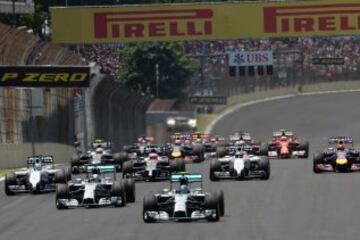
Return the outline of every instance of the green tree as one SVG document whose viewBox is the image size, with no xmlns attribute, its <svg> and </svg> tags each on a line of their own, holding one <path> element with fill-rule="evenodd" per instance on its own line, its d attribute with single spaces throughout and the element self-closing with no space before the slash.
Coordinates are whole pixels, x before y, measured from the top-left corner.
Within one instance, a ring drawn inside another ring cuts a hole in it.
<svg viewBox="0 0 360 240">
<path fill-rule="evenodd" d="M 163 99 L 168 98 L 178 98 L 183 94 L 183 90 L 187 85 L 196 67 L 195 62 L 190 60 L 183 52 L 179 43 L 167 43 L 163 42 L 161 43 L 145 43 L 127 44 L 119 53 L 123 63 L 124 64 L 119 73 L 119 80 L 124 84 L 131 89 L 138 90 L 143 92 L 150 91 L 151 94 L 156 95 L 156 90 L 157 86 L 156 81 L 156 64 L 158 64 L 159 74 L 159 97 Z"/>
</svg>

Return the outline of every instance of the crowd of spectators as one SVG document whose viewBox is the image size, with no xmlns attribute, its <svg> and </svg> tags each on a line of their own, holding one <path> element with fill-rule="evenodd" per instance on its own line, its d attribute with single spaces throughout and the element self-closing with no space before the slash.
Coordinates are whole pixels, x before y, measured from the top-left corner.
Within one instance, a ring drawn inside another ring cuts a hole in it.
<svg viewBox="0 0 360 240">
<path fill-rule="evenodd" d="M 90 45 L 85 45 L 77 46 L 77 49 L 85 59 L 85 60 L 89 62 L 93 62 L 100 66 L 100 72 L 106 74 L 114 76 L 116 75 L 120 67 L 121 62 L 120 59 L 119 54 L 117 54 L 117 50 L 123 45 L 119 44 L 92 44 Z"/>
<path fill-rule="evenodd" d="M 307 37 L 305 38 L 288 38 L 265 40 L 230 40 L 208 41 L 185 41 L 182 43 L 184 52 L 193 57 L 199 62 L 199 71 L 194 75 L 193 82 L 194 88 L 205 89 L 211 92 L 215 85 L 215 79 L 219 79 L 229 78 L 226 53 L 230 51 L 273 50 L 274 54 L 274 70 L 275 80 L 287 78 L 294 82 L 294 78 L 298 77 L 303 79 L 307 78 L 313 81 L 328 79 L 337 79 L 343 77 L 356 76 L 360 71 L 359 67 L 360 63 L 360 37 L 321 37 L 313 38 Z M 121 64 L 121 60 L 116 50 L 123 46 L 120 44 L 94 44 L 81 46 L 80 51 L 86 60 L 95 62 L 100 65 L 103 72 L 115 76 Z M 312 64 L 312 58 L 344 58 L 344 65 L 336 65 L 320 66 Z"/>
</svg>

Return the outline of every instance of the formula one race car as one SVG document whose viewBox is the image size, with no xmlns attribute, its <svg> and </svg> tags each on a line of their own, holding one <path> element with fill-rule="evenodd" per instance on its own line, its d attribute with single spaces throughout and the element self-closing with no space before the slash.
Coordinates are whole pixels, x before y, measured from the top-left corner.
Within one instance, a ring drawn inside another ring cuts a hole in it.
<svg viewBox="0 0 360 240">
<path fill-rule="evenodd" d="M 270 175 L 270 164 L 269 160 L 267 156 L 258 156 L 250 154 L 253 150 L 251 146 L 245 143 L 241 146 L 238 146 L 235 150 L 231 151 L 226 155 L 220 158 L 216 159 L 212 159 L 210 166 L 210 181 L 216 181 L 225 178 L 243 179 L 252 178 L 259 178 L 263 180 L 269 179 Z"/>
<path fill-rule="evenodd" d="M 159 147 L 157 151 L 154 149 L 149 153 L 147 157 L 136 159 L 138 160 L 131 160 L 124 163 L 123 174 L 124 179 L 129 177 L 134 178 L 137 180 L 153 181 L 158 180 L 162 180 L 169 179 L 170 175 L 174 172 L 185 171 L 185 164 L 184 159 L 180 158 L 173 159 L 169 159 L 166 155 L 166 151 Z"/>
<path fill-rule="evenodd" d="M 123 160 L 122 155 L 117 154 L 113 155 L 111 151 L 111 142 L 103 142 L 102 140 L 98 140 L 93 142 L 91 146 L 94 147 L 85 154 L 77 155 L 72 156 L 71 163 L 71 170 L 74 175 L 80 173 L 85 172 L 85 165 L 91 164 L 94 165 L 115 165 L 118 172 L 120 172 L 122 168 Z"/>
<path fill-rule="evenodd" d="M 204 219 L 210 221 L 218 221 L 222 215 L 224 216 L 225 207 L 223 190 L 218 191 L 213 193 L 203 192 L 202 185 L 202 174 L 175 174 L 171 176 L 170 183 L 170 189 L 163 189 L 161 193 L 148 195 L 144 197 L 143 206 L 143 220 L 146 222 L 150 222 L 170 220 L 175 221 L 185 221 L 200 220 Z M 199 183 L 201 184 L 200 188 L 190 188 L 190 184 L 194 183 Z M 179 188 L 174 188 L 173 184 L 179 183 Z"/>
<path fill-rule="evenodd" d="M 359 151 L 354 149 L 353 145 L 353 141 L 352 137 L 347 137 L 342 136 L 336 137 L 329 138 L 328 143 L 329 145 L 326 151 L 314 155 L 313 162 L 313 169 L 314 173 L 329 172 L 349 172 L 360 171 L 360 155 Z"/>
<path fill-rule="evenodd" d="M 56 207 L 59 209 L 64 209 L 78 207 L 105 207 L 109 206 L 118 207 L 123 207 L 127 203 L 135 202 L 135 182 L 131 179 L 126 179 L 122 181 L 116 180 L 116 167 L 112 165 L 106 165 L 102 166 L 96 165 L 86 165 L 87 176 L 83 179 L 79 178 L 74 181 L 67 184 L 58 184 L 56 187 Z M 114 177 L 105 177 L 105 173 L 112 173 Z"/>
<path fill-rule="evenodd" d="M 231 146 L 235 147 L 240 145 L 241 147 L 244 143 L 251 147 L 249 151 L 253 154 L 262 155 L 267 155 L 268 153 L 268 146 L 267 144 L 257 140 L 254 140 L 251 136 L 249 132 L 241 131 L 239 131 L 229 137 L 229 144 L 225 145 L 227 146 Z M 217 149 L 217 153 L 221 155 L 221 148 Z M 223 148 L 223 150 L 223 156 L 225 153 Z"/>
<path fill-rule="evenodd" d="M 71 179 L 71 173 L 69 169 L 55 169 L 53 156 L 32 156 L 27 158 L 27 169 L 23 171 L 18 171 L 10 173 L 5 176 L 5 191 L 6 195 L 13 195 L 18 192 L 30 192 L 35 193 L 55 191 L 55 183 L 65 183 Z"/>
<path fill-rule="evenodd" d="M 284 129 L 273 133 L 272 139 L 268 144 L 268 156 L 275 158 L 290 158 L 295 157 L 304 158 L 308 158 L 309 150 L 309 145 L 308 141 L 304 140 L 300 140 L 296 138 L 293 132 Z"/>
</svg>

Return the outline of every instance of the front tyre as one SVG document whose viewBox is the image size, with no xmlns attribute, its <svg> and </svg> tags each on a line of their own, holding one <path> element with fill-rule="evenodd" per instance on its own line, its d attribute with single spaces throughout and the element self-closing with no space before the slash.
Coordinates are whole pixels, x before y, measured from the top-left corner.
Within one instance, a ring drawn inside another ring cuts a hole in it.
<svg viewBox="0 0 360 240">
<path fill-rule="evenodd" d="M 149 223 L 156 222 L 156 219 L 148 215 L 148 212 L 158 212 L 158 201 L 156 196 L 152 194 L 151 195 L 147 195 L 144 197 L 143 204 L 143 218 L 144 222 Z"/>
</svg>

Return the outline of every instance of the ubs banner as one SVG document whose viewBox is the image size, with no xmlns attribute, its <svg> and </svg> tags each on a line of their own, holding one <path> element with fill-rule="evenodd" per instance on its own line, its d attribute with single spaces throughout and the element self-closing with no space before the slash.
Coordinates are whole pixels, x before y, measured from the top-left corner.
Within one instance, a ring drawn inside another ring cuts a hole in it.
<svg viewBox="0 0 360 240">
<path fill-rule="evenodd" d="M 272 65 L 273 63 L 273 55 L 272 51 L 242 51 L 238 52 L 229 52 L 228 55 L 229 62 L 229 66 L 255 66 Z"/>
<path fill-rule="evenodd" d="M 83 87 L 89 87 L 90 79 L 90 68 L 85 66 L 0 66 L 0 87 L 28 87 L 32 88 L 37 87 L 63 87 L 61 88 L 72 87 L 78 88 Z"/>
<path fill-rule="evenodd" d="M 51 9 L 53 33 L 53 40 L 59 43 L 89 43 L 122 42 L 157 41 L 166 41 L 214 39 L 265 38 L 269 37 L 314 36 L 359 35 L 360 25 L 360 2 L 356 0 L 335 1 L 331 0 L 321 1 L 283 2 L 250 3 L 194 4 L 172 5 L 160 5 L 154 6 L 148 5 L 100 7 L 74 7 L 66 8 L 60 7 Z"/>
</svg>

